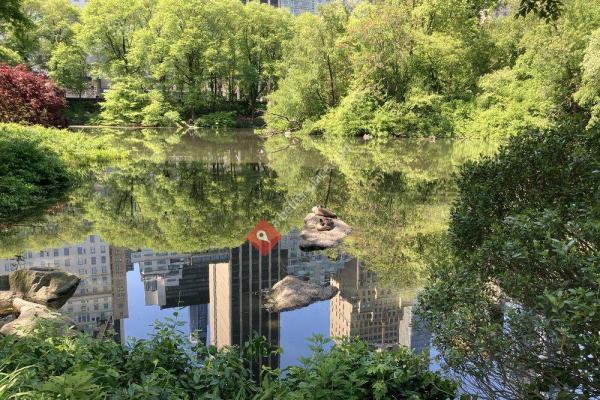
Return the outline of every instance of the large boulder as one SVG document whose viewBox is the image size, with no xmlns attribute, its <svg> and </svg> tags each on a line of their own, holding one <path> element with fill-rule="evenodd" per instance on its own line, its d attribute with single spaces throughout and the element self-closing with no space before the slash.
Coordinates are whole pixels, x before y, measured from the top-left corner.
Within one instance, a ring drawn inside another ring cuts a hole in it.
<svg viewBox="0 0 600 400">
<path fill-rule="evenodd" d="M 321 231 L 317 230 L 319 223 L 319 219 L 323 217 L 310 212 L 304 219 L 304 227 L 300 234 L 300 249 L 303 251 L 311 251 L 322 250 L 338 246 L 344 238 L 350 234 L 352 230 L 349 225 L 339 218 L 332 219 L 333 225 L 333 229 L 326 231 Z"/>
<path fill-rule="evenodd" d="M 72 319 L 44 305 L 30 302 L 19 298 L 14 298 L 12 304 L 16 314 L 12 316 L 8 316 L 0 320 L 0 334 L 5 335 L 15 335 L 18 337 L 23 337 L 31 334 L 36 327 L 41 322 L 51 324 L 57 329 L 56 333 L 61 335 L 68 334 L 77 334 L 79 330 L 76 330 L 77 324 Z"/>
<path fill-rule="evenodd" d="M 278 312 L 291 310 L 304 307 L 319 301 L 329 300 L 337 294 L 338 289 L 332 286 L 322 286 L 309 282 L 303 281 L 296 277 L 289 275 L 274 285 L 267 295 L 265 300 L 264 307 L 272 312 Z"/>
<path fill-rule="evenodd" d="M 9 290 L 13 293 L 15 297 L 47 306 L 54 309 L 62 307 L 66 302 L 75 292 L 80 282 L 80 278 L 73 274 L 49 268 L 31 268 L 18 270 L 10 274 L 9 279 Z"/>
</svg>

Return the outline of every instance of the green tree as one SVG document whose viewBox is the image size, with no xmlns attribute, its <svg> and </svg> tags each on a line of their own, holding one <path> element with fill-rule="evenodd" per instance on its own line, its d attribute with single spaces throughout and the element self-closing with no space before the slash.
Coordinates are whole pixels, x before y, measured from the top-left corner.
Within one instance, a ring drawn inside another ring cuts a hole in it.
<svg viewBox="0 0 600 400">
<path fill-rule="evenodd" d="M 594 356 L 600 349 L 596 332 L 600 322 L 600 304 L 599 233 L 600 210 L 598 206 L 600 154 L 600 131 L 593 129 L 587 132 L 564 130 L 532 132 L 516 136 L 494 156 L 466 164 L 458 177 L 459 195 L 452 210 L 449 233 L 451 243 L 447 253 L 442 252 L 433 266 L 431 280 L 420 299 L 421 314 L 432 330 L 434 342 L 448 366 L 468 379 L 488 396 L 508 398 L 594 398 L 600 394 L 597 382 L 600 364 Z"/>
<path fill-rule="evenodd" d="M 48 64 L 49 70 L 49 76 L 59 85 L 75 92 L 78 93 L 80 97 L 85 90 L 88 82 L 88 65 L 86 61 L 86 53 L 77 46 L 69 46 L 63 43 L 59 43 L 53 51 Z"/>
<path fill-rule="evenodd" d="M 129 54 L 133 41 L 135 32 L 147 25 L 153 12 L 155 0 L 134 0 L 125 2 L 117 0 L 91 0 L 83 10 L 81 25 L 77 34 L 77 42 L 87 53 L 95 57 L 94 66 L 98 75 L 105 78 L 113 78 L 136 72 L 134 68 L 129 61 Z"/>
<path fill-rule="evenodd" d="M 581 106 L 586 107 L 590 110 L 591 117 L 588 124 L 589 129 L 600 124 L 600 28 L 591 35 L 589 44 L 586 50 L 582 65 L 582 85 L 575 94 L 575 98 Z"/>
<path fill-rule="evenodd" d="M 347 61 L 348 55 L 347 46 L 341 46 L 338 42 L 343 39 L 346 30 L 349 13 L 340 1 L 319 7 L 317 15 L 306 13 L 302 14 L 294 20 L 292 38 L 286 41 L 280 75 L 284 78 L 279 81 L 277 90 L 269 96 L 269 108 L 266 121 L 272 126 L 283 127 L 297 125 L 308 119 L 317 119 L 329 109 L 337 106 L 347 91 L 351 70 Z"/>
<path fill-rule="evenodd" d="M 21 9 L 31 23 L 27 28 L 11 30 L 5 39 L 9 47 L 18 52 L 28 64 L 39 68 L 46 69 L 50 58 L 53 51 L 59 43 L 72 44 L 74 40 L 75 28 L 79 21 L 79 8 L 73 5 L 67 0 L 24 0 Z"/>
</svg>

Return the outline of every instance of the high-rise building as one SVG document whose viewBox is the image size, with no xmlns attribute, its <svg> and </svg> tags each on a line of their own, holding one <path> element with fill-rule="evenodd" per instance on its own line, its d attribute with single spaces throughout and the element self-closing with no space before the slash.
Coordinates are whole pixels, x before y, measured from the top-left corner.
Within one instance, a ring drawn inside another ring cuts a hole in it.
<svg viewBox="0 0 600 400">
<path fill-rule="evenodd" d="M 210 343 L 219 348 L 227 346 L 244 344 L 255 333 L 268 339 L 271 344 L 278 345 L 280 341 L 280 327 L 279 314 L 266 311 L 263 307 L 263 298 L 265 291 L 269 289 L 285 275 L 285 267 L 287 263 L 287 250 L 282 249 L 277 244 L 268 255 L 263 256 L 246 241 L 242 246 L 230 250 L 230 257 L 229 262 L 212 263 L 209 268 L 209 278 L 210 298 L 209 309 Z M 277 356 L 273 356 L 260 362 L 275 368 L 280 364 Z"/>
<path fill-rule="evenodd" d="M 306 12 L 311 13 L 316 13 L 319 6 L 331 2 L 332 0 L 278 0 L 278 6 L 282 8 L 288 9 L 293 15 L 298 15 Z"/>
<path fill-rule="evenodd" d="M 335 337 L 343 337 L 358 336 L 373 346 L 379 348 L 388 348 L 400 345 L 410 348 L 417 352 L 422 351 L 429 346 L 429 334 L 416 324 L 413 317 L 414 295 L 409 295 L 403 298 L 397 289 L 382 284 L 375 273 L 362 267 L 358 260 L 354 259 L 347 263 L 331 280 L 331 284 L 339 289 L 339 293 L 330 302 L 330 336 Z"/>
</svg>

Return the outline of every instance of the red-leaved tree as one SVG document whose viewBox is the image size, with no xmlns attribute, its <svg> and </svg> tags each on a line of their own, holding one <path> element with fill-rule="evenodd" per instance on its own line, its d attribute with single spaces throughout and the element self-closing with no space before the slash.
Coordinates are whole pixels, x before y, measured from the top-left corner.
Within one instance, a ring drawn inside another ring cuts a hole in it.
<svg viewBox="0 0 600 400">
<path fill-rule="evenodd" d="M 53 81 L 45 75 L 33 72 L 24 65 L 13 67 L 0 63 L 0 122 L 15 122 L 59 126 L 63 124 L 63 112 L 66 102 L 63 90 L 58 88 Z"/>
</svg>

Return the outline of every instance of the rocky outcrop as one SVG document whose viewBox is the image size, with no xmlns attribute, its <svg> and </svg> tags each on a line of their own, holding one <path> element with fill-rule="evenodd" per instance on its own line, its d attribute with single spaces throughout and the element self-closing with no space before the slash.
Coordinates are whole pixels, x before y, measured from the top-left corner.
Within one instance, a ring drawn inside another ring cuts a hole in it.
<svg viewBox="0 0 600 400">
<path fill-rule="evenodd" d="M 23 337 L 29 335 L 36 327 L 42 321 L 49 323 L 56 329 L 56 333 L 60 335 L 71 334 L 76 334 L 77 323 L 68 317 L 46 306 L 30 302 L 19 298 L 15 298 L 12 303 L 17 317 L 0 327 L 0 334 L 5 335 L 15 335 L 19 337 Z"/>
<path fill-rule="evenodd" d="M 55 309 L 62 307 L 66 302 L 75 292 L 80 282 L 80 278 L 76 275 L 54 269 L 44 268 L 19 269 L 9 275 L 9 290 L 13 292 L 15 296 L 38 304 L 42 304 Z"/>
<path fill-rule="evenodd" d="M 15 271 L 9 276 L 8 286 L 4 285 L 7 290 L 0 291 L 0 334 L 6 335 L 13 334 L 19 336 L 29 335 L 39 321 L 49 321 L 58 328 L 58 333 L 63 333 L 78 325 L 74 321 L 56 311 L 65 304 L 68 299 L 74 294 L 80 282 L 80 278 L 72 274 L 52 269 L 40 268 L 34 268 Z"/>
<path fill-rule="evenodd" d="M 338 289 L 332 286 L 322 286 L 309 282 L 303 281 L 296 277 L 289 275 L 275 284 L 266 296 L 265 308 L 272 312 L 276 312 L 287 311 L 304 307 L 319 301 L 329 300 L 337 294 Z"/>
<path fill-rule="evenodd" d="M 304 227 L 300 234 L 300 249 L 303 251 L 311 251 L 322 250 L 338 246 L 344 238 L 348 236 L 352 230 L 349 225 L 339 218 L 331 219 L 334 227 L 330 230 L 322 231 L 317 229 L 320 225 L 320 221 L 323 217 L 313 213 L 309 213 L 304 220 Z"/>
</svg>

